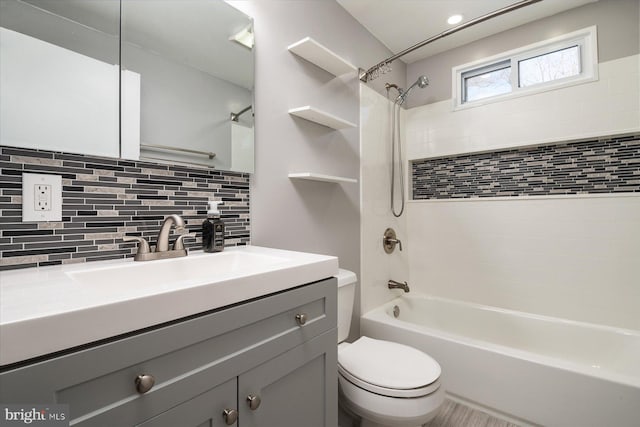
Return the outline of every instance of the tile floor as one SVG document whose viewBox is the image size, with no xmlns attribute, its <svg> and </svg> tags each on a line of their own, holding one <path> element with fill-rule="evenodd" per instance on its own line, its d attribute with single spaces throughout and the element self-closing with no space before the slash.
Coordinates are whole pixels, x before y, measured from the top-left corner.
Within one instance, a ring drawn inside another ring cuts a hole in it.
<svg viewBox="0 0 640 427">
<path fill-rule="evenodd" d="M 437 416 L 431 421 L 424 426 L 427 427 L 518 427 L 517 425 L 490 415 L 479 410 L 476 410 L 462 404 L 454 402 L 450 400 L 446 400 Z"/>
<path fill-rule="evenodd" d="M 483 412 L 479 410 L 476 410 L 464 405 L 447 399 L 434 419 L 423 427 L 519 427 L 518 425 L 509 422 Z M 339 427 L 358 427 L 359 423 L 352 420 L 340 407 L 339 414 Z"/>
</svg>

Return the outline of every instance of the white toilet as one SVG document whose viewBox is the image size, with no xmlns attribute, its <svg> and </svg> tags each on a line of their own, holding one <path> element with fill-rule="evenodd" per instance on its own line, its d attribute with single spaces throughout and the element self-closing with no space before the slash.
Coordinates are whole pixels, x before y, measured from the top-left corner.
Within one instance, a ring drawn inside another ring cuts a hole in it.
<svg viewBox="0 0 640 427">
<path fill-rule="evenodd" d="M 433 419 L 444 400 L 444 391 L 440 384 L 441 368 L 435 360 L 426 354 L 414 348 L 397 343 L 369 338 L 364 336 L 352 343 L 343 342 L 349 334 L 357 277 L 353 272 L 341 269 L 337 275 L 338 285 L 338 370 L 340 404 L 347 412 L 362 418 L 362 427 L 411 427 L 420 426 Z"/>
</svg>

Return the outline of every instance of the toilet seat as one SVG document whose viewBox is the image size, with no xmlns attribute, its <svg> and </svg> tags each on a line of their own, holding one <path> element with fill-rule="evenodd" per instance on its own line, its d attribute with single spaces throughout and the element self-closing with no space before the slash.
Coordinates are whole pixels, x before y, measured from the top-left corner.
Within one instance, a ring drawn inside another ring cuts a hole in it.
<svg viewBox="0 0 640 427">
<path fill-rule="evenodd" d="M 439 379 L 441 372 L 439 364 L 431 357 L 415 348 L 392 342 L 362 337 L 351 344 L 344 343 L 339 346 L 338 355 L 338 371 L 347 380 L 358 387 L 376 394 L 392 397 L 421 397 L 432 393 L 440 387 Z"/>
<path fill-rule="evenodd" d="M 436 391 L 440 387 L 440 383 L 439 379 L 424 387 L 408 389 L 396 389 L 380 387 L 362 380 L 354 376 L 339 365 L 338 366 L 338 370 L 340 375 L 358 388 L 383 396 L 395 398 L 413 398 L 426 396 Z"/>
</svg>

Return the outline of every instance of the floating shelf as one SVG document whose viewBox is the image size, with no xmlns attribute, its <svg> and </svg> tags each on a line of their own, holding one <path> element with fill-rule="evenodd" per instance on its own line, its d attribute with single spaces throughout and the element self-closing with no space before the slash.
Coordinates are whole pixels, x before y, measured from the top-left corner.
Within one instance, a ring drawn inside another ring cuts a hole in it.
<svg viewBox="0 0 640 427">
<path fill-rule="evenodd" d="M 287 176 L 291 179 L 298 179 L 316 181 L 332 183 L 356 183 L 359 181 L 357 179 L 319 174 L 315 173 L 306 172 L 302 173 L 291 173 Z"/>
<path fill-rule="evenodd" d="M 301 107 L 295 108 L 289 110 L 288 113 L 295 116 L 320 124 L 337 130 L 344 129 L 357 126 L 357 125 L 331 114 L 310 106 L 305 106 Z"/>
<path fill-rule="evenodd" d="M 348 72 L 357 71 L 357 68 L 324 46 L 320 44 L 310 37 L 306 37 L 301 40 L 289 46 L 288 50 L 293 53 L 336 76 L 339 76 Z"/>
</svg>

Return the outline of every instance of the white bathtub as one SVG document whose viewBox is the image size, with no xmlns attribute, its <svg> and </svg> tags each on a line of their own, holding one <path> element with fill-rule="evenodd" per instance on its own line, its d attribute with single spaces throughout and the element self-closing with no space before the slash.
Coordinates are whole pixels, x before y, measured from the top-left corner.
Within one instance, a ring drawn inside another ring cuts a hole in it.
<svg viewBox="0 0 640 427">
<path fill-rule="evenodd" d="M 575 427 L 591 426 L 640 427 L 640 331 L 622 329 L 518 312 L 439 298 L 418 295 L 401 297 L 364 315 L 361 320 L 361 333 L 366 336 L 394 341 L 414 346 L 431 355 L 441 364 L 443 386 L 450 395 L 532 424 Z M 394 319 L 393 306 L 399 307 L 399 317 Z"/>
</svg>

